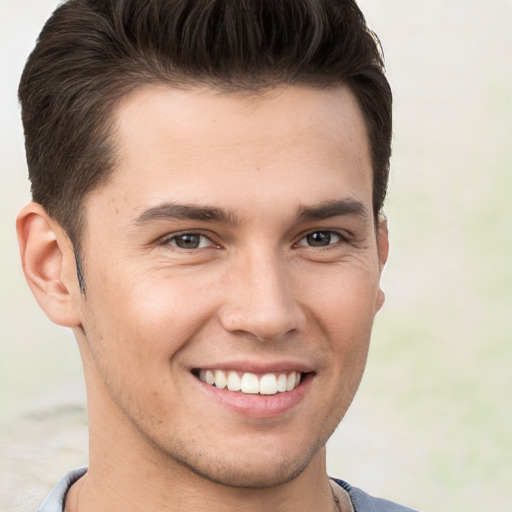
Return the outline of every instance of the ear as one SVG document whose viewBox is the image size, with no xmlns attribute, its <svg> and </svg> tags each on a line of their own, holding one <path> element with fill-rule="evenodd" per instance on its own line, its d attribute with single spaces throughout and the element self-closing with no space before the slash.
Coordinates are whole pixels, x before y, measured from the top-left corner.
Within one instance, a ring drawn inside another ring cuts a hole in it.
<svg viewBox="0 0 512 512">
<path fill-rule="evenodd" d="M 17 216 L 16 226 L 23 270 L 27 281 L 38 303 L 53 323 L 68 327 L 75 327 L 81 325 L 77 305 L 80 293 L 76 271 L 76 264 L 72 244 L 62 228 L 52 219 L 48 215 L 42 206 L 33 202 L 26 205 Z"/>
<path fill-rule="evenodd" d="M 377 234 L 377 247 L 379 263 L 380 270 L 381 274 L 387 261 L 389 252 L 389 242 L 388 225 L 387 218 L 382 214 L 380 214 L 378 219 Z"/>
<path fill-rule="evenodd" d="M 389 239 L 387 218 L 382 214 L 380 214 L 378 219 L 377 232 L 377 249 L 379 264 L 380 274 L 382 274 L 383 269 L 386 264 L 389 252 Z M 385 295 L 382 289 L 379 287 L 375 305 L 375 310 L 376 312 L 380 310 L 385 300 Z"/>
</svg>

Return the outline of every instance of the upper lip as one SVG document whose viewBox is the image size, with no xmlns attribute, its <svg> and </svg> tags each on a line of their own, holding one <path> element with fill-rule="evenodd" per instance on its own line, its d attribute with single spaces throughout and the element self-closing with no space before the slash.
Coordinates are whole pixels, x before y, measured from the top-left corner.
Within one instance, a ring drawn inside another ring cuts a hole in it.
<svg viewBox="0 0 512 512">
<path fill-rule="evenodd" d="M 191 370 L 199 369 L 204 370 L 209 370 L 238 371 L 244 373 L 264 374 L 273 373 L 281 373 L 295 371 L 303 373 L 309 373 L 314 371 L 312 366 L 303 362 L 287 360 L 288 361 L 275 361 L 267 363 L 250 361 L 226 361 L 215 363 L 208 362 L 206 365 L 198 365 L 191 367 Z"/>
</svg>

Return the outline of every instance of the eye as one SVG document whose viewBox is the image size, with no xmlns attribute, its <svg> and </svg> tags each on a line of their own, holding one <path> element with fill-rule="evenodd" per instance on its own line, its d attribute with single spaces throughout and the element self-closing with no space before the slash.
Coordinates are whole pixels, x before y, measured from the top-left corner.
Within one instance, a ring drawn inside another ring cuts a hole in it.
<svg viewBox="0 0 512 512">
<path fill-rule="evenodd" d="M 342 235 L 334 231 L 324 230 L 326 231 L 315 231 L 308 234 L 304 237 L 298 242 L 297 246 L 323 247 L 327 247 L 343 240 Z"/>
<path fill-rule="evenodd" d="M 166 244 L 170 245 L 186 250 L 192 250 L 204 248 L 213 246 L 214 244 L 207 236 L 197 233 L 182 233 L 171 236 L 163 241 Z"/>
</svg>

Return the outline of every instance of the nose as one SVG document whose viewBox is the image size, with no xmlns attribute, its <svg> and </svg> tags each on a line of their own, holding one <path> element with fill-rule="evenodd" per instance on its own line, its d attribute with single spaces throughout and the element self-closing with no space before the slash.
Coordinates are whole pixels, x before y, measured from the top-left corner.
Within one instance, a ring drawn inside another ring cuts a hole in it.
<svg viewBox="0 0 512 512">
<path fill-rule="evenodd" d="M 227 281 L 225 301 L 220 311 L 220 321 L 226 330 L 236 335 L 263 341 L 276 340 L 292 333 L 301 331 L 304 327 L 305 317 L 303 310 L 299 303 L 292 277 L 286 267 L 286 263 L 282 261 L 275 255 L 265 255 L 260 252 L 244 259 L 236 268 L 231 268 L 229 277 Z"/>
</svg>

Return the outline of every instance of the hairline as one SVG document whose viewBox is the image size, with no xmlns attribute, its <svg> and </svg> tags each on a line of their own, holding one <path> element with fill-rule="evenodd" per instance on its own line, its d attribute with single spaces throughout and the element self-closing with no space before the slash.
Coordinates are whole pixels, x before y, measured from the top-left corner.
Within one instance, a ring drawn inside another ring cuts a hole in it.
<svg viewBox="0 0 512 512">
<path fill-rule="evenodd" d="M 313 90 L 347 89 L 355 101 L 363 122 L 372 170 L 371 190 L 373 198 L 376 171 L 373 159 L 373 147 L 364 110 L 361 104 L 354 86 L 347 80 L 307 80 L 306 78 L 294 80 L 287 80 L 269 77 L 245 83 L 229 82 L 220 78 L 208 77 L 181 76 L 177 79 L 165 79 L 151 75 L 144 75 L 127 82 L 125 86 L 120 88 L 120 93 L 106 104 L 103 120 L 99 127 L 99 131 L 103 132 L 108 149 L 108 162 L 100 180 L 78 200 L 76 218 L 71 229 L 68 229 L 55 219 L 64 230 L 68 237 L 74 250 L 78 278 L 81 292 L 85 295 L 86 287 L 84 273 L 84 245 L 87 229 L 87 199 L 94 193 L 99 191 L 111 181 L 117 172 L 121 172 L 119 164 L 119 145 L 116 137 L 118 126 L 118 112 L 124 102 L 145 89 L 153 88 L 170 89 L 181 91 L 188 91 L 207 92 L 216 94 L 250 99 L 262 96 L 268 92 L 290 87 L 307 88 Z M 372 200 L 372 211 L 376 234 L 380 223 L 381 211 L 376 211 Z"/>
<path fill-rule="evenodd" d="M 123 88 L 123 92 L 109 102 L 104 114 L 104 121 L 100 124 L 99 129 L 103 134 L 108 145 L 110 160 L 105 167 L 105 171 L 101 179 L 78 200 L 77 228 L 73 234 L 64 229 L 73 243 L 80 245 L 86 225 L 84 215 L 87 198 L 108 184 L 119 169 L 118 163 L 119 149 L 116 138 L 118 125 L 118 112 L 124 102 L 128 100 L 145 89 L 156 88 L 179 91 L 202 92 L 207 92 L 225 96 L 239 97 L 248 99 L 262 97 L 268 92 L 291 87 L 304 88 L 315 90 L 344 89 L 348 90 L 355 101 L 362 117 L 371 164 L 372 176 L 372 194 L 375 187 L 374 180 L 376 171 L 372 153 L 373 148 L 371 138 L 368 132 L 368 123 L 354 87 L 348 80 L 332 80 L 315 82 L 303 80 L 262 80 L 259 86 L 257 81 L 255 87 L 247 87 L 243 84 L 230 83 L 221 79 L 215 79 L 188 77 L 183 77 L 179 80 L 166 80 L 159 78 L 147 76 L 141 79 L 136 79 Z M 375 221 L 379 218 L 380 211 L 376 211 L 372 201 L 372 211 Z"/>
</svg>

